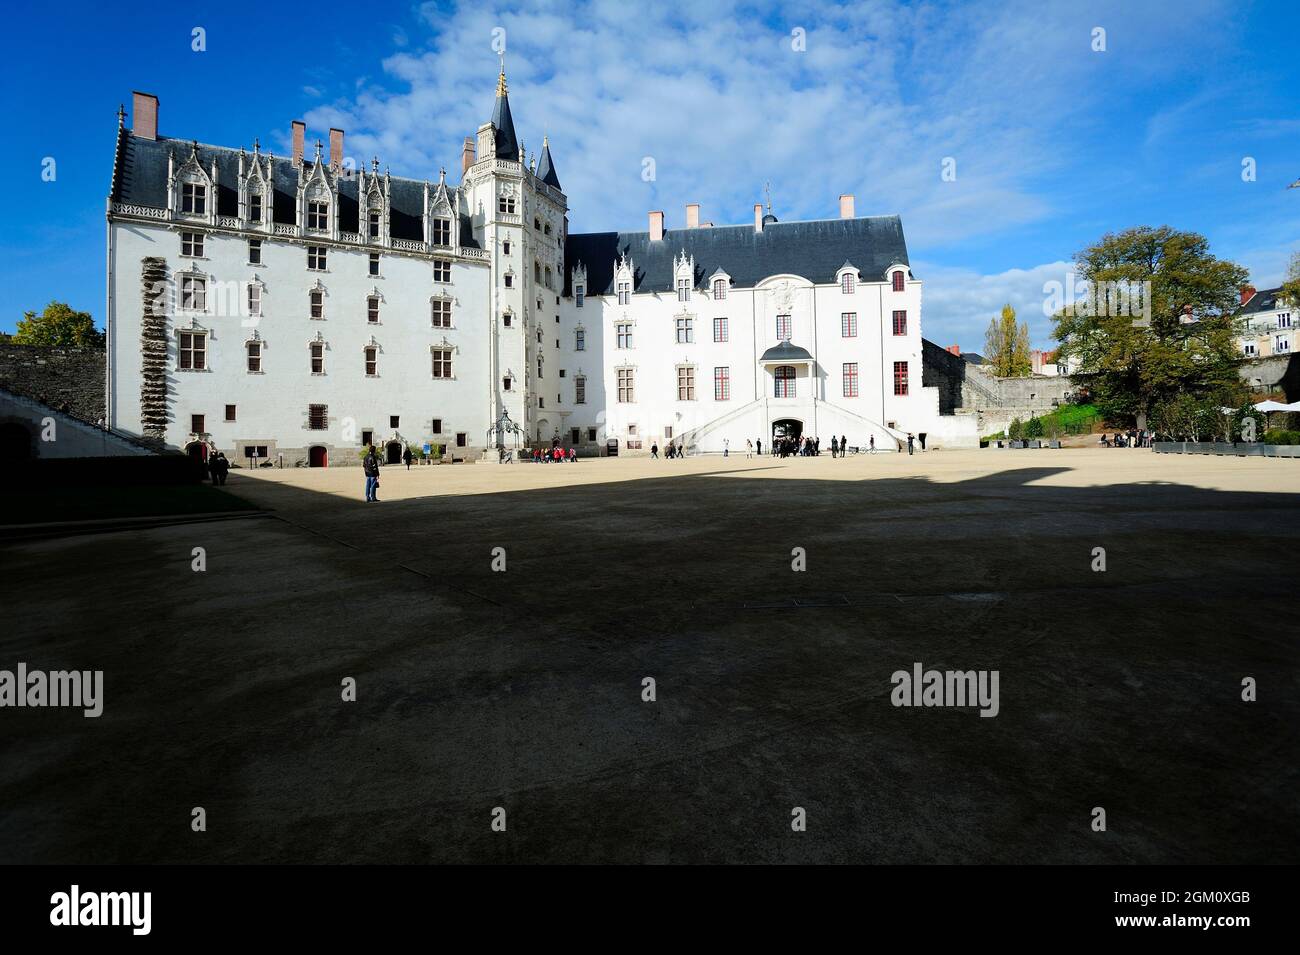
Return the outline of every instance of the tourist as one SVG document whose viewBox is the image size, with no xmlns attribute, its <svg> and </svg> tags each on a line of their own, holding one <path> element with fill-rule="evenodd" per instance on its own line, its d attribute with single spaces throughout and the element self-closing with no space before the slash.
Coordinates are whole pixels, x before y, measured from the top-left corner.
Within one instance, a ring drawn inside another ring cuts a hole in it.
<svg viewBox="0 0 1300 955">
<path fill-rule="evenodd" d="M 910 455 L 914 454 L 914 437 L 912 433 L 907 433 L 907 444 L 909 456 Z"/>
<path fill-rule="evenodd" d="M 868 453 L 872 454 L 876 453 L 874 434 L 869 436 L 869 451 Z"/>
<path fill-rule="evenodd" d="M 746 439 L 746 458 L 749 459 L 753 457 L 753 443 L 751 439 Z"/>
<path fill-rule="evenodd" d="M 375 445 L 371 444 L 363 461 L 363 470 L 366 477 L 365 502 L 378 502 L 377 491 L 379 484 L 379 463 L 376 453 Z"/>
<path fill-rule="evenodd" d="M 724 458 L 729 457 L 729 439 L 724 439 Z"/>
<path fill-rule="evenodd" d="M 762 456 L 761 446 L 762 444 L 761 439 L 756 439 L 756 452 L 758 456 Z"/>
<path fill-rule="evenodd" d="M 838 438 L 833 434 L 831 444 L 831 454 L 833 460 L 839 456 L 839 445 Z"/>
<path fill-rule="evenodd" d="M 408 471 L 410 470 L 413 459 L 413 455 L 409 445 L 408 444 L 403 453 L 403 460 Z"/>
<path fill-rule="evenodd" d="M 921 449 L 923 452 L 925 451 L 926 433 L 919 433 L 918 437 Z"/>
<path fill-rule="evenodd" d="M 847 451 L 847 437 L 841 434 L 840 441 L 840 455 L 842 459 Z"/>
</svg>

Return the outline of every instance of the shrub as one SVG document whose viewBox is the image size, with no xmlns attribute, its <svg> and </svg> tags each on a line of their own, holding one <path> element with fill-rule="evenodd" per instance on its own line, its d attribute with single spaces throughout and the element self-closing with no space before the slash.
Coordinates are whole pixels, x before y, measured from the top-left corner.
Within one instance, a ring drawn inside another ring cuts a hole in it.
<svg viewBox="0 0 1300 955">
<path fill-rule="evenodd" d="M 1277 445 L 1296 445 L 1300 444 L 1300 431 L 1295 431 L 1279 429 L 1272 429 L 1264 432 L 1262 439 L 1263 443 Z"/>
<path fill-rule="evenodd" d="M 1044 431 L 1044 425 L 1042 419 L 1035 417 L 1031 417 L 1025 424 L 1023 431 L 1024 437 L 1028 439 L 1039 439 L 1043 437 Z"/>
<path fill-rule="evenodd" d="M 1011 422 L 1008 428 L 1008 434 L 1011 440 L 1018 440 L 1022 439 L 1024 432 L 1024 424 L 1017 416 Z"/>
</svg>

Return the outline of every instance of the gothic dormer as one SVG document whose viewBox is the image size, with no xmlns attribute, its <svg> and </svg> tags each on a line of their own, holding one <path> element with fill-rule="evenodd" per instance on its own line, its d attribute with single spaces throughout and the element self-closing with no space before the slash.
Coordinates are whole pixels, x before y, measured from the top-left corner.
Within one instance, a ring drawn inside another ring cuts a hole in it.
<svg viewBox="0 0 1300 955">
<path fill-rule="evenodd" d="M 297 198 L 298 225 L 301 235 L 337 238 L 338 228 L 338 198 L 336 177 L 322 160 L 322 145 L 318 139 L 316 145 L 314 162 L 310 165 L 305 164 L 300 168 Z"/>
<path fill-rule="evenodd" d="M 252 156 L 248 156 L 242 149 L 240 153 L 237 188 L 240 218 L 244 227 L 252 230 L 268 232 L 272 231 L 274 190 L 271 172 L 273 160 L 260 154 L 260 143 L 255 140 Z"/>
<path fill-rule="evenodd" d="M 169 211 L 173 217 L 186 221 L 199 222 L 215 225 L 217 213 L 216 184 L 214 178 L 216 168 L 214 159 L 210 172 L 204 168 L 199 159 L 197 142 L 192 142 L 188 150 L 188 155 L 177 167 L 175 153 L 169 153 Z"/>
<path fill-rule="evenodd" d="M 695 266 L 693 255 L 688 256 L 683 248 L 680 257 L 674 256 L 673 266 L 674 278 L 674 286 L 679 301 L 689 301 L 690 295 L 694 288 L 695 282 L 694 276 Z"/>
<path fill-rule="evenodd" d="M 570 287 L 577 307 L 583 307 L 585 303 L 585 298 L 587 291 L 587 272 L 583 262 L 579 260 L 571 270 L 570 277 Z"/>
<path fill-rule="evenodd" d="M 368 176 L 363 166 L 361 171 L 358 189 L 359 215 L 359 229 L 364 243 L 386 246 L 390 244 L 390 226 L 391 208 L 389 200 L 390 192 L 390 181 L 387 175 L 381 178 L 378 172 L 378 158 L 374 157 L 371 163 L 371 170 Z"/>
<path fill-rule="evenodd" d="M 445 179 L 446 171 L 441 169 L 438 184 L 430 190 L 426 183 L 426 200 L 425 231 L 426 241 L 435 248 L 456 250 L 458 246 L 457 214 L 454 191 L 448 189 Z"/>
<path fill-rule="evenodd" d="M 618 304 L 623 305 L 630 305 L 630 296 L 635 290 L 635 267 L 632 258 L 621 253 L 615 267 L 614 281 Z"/>
</svg>

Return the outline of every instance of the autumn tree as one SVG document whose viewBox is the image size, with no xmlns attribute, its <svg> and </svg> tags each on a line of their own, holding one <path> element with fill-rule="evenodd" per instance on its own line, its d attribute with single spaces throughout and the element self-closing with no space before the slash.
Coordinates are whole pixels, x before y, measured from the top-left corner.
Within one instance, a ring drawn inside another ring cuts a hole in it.
<svg viewBox="0 0 1300 955">
<path fill-rule="evenodd" d="M 104 347 L 105 335 L 95 327 L 92 317 L 89 313 L 73 310 L 67 303 L 51 302 L 40 314 L 30 311 L 24 312 L 24 318 L 18 322 L 12 338 L 13 343 L 22 345 Z"/>
<path fill-rule="evenodd" d="M 1235 337 L 1233 313 L 1239 303 L 1239 288 L 1247 282 L 1247 269 L 1212 255 L 1206 237 L 1169 228 L 1142 226 L 1107 235 L 1075 255 L 1076 269 L 1092 290 L 1120 291 L 1120 296 L 1096 294 L 1084 307 L 1069 303 L 1055 315 L 1055 337 L 1060 343 L 1059 361 L 1070 357 L 1078 362 L 1078 374 L 1087 378 L 1098 409 L 1108 417 L 1132 417 L 1142 426 L 1156 405 L 1184 395 L 1232 404 L 1244 387 L 1237 373 L 1240 356 Z"/>
<path fill-rule="evenodd" d="M 1032 371 L 1027 323 L 1017 325 L 1015 309 L 1009 304 L 1005 304 L 999 317 L 992 319 L 986 333 L 985 346 L 985 358 L 991 372 L 999 377 L 1028 377 Z"/>
</svg>

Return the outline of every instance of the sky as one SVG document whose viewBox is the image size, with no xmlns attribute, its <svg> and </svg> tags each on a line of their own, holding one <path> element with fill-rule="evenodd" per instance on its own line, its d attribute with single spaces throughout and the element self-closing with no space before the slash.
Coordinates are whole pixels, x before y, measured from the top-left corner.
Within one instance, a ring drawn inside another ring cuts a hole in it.
<svg viewBox="0 0 1300 955">
<path fill-rule="evenodd" d="M 1300 154 L 1300 3 L 1232 0 L 946 3 L 590 2 L 462 3 L 160 4 L 143 0 L 117 11 L 102 3 L 15 6 L 6 13 L 4 103 L 10 147 L 0 151 L 0 179 L 11 189 L 0 234 L 0 331 L 54 299 L 91 313 L 102 328 L 105 293 L 105 201 L 110 183 L 118 108 L 138 89 L 160 96 L 159 131 L 165 136 L 288 153 L 291 120 L 305 119 L 310 143 L 336 125 L 346 131 L 346 155 L 413 178 L 458 180 L 461 142 L 490 117 L 502 45 L 516 129 L 529 152 L 539 152 L 545 134 L 570 205 L 570 231 L 645 231 L 649 210 L 665 210 L 668 229 L 684 225 L 686 203 L 701 203 L 701 219 L 719 224 L 748 223 L 769 182 L 773 213 L 781 220 L 836 218 L 840 193 L 855 194 L 857 215 L 900 214 L 914 274 L 923 281 L 922 334 L 940 344 L 979 352 L 989 320 L 1008 302 L 1029 325 L 1035 347 L 1052 347 L 1045 283 L 1065 283 L 1073 255 L 1105 234 L 1139 225 L 1166 225 L 1205 234 L 1215 254 L 1244 265 L 1259 288 L 1280 284 L 1300 236 Z"/>
</svg>

